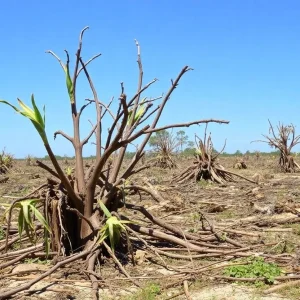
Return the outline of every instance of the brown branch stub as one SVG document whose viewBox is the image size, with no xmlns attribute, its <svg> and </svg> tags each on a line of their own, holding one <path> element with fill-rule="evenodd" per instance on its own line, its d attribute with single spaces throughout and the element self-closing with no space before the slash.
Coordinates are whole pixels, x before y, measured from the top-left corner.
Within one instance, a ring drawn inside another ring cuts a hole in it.
<svg viewBox="0 0 300 300">
<path fill-rule="evenodd" d="M 55 132 L 54 135 L 54 140 L 56 139 L 57 135 L 61 135 L 73 144 L 74 144 L 74 139 L 62 131 L 60 130 L 59 130 Z"/>
<path fill-rule="evenodd" d="M 42 162 L 38 160 L 36 160 L 36 164 L 41 168 L 45 170 L 55 177 L 58 178 L 60 178 L 58 174 L 51 168 Z"/>
<path fill-rule="evenodd" d="M 208 119 L 204 120 L 194 121 L 192 122 L 182 123 L 167 125 L 162 127 L 156 128 L 152 128 L 145 131 L 145 133 L 151 133 L 160 131 L 172 128 L 184 127 L 188 127 L 194 125 L 196 125 L 204 123 L 209 123 L 213 122 L 214 123 L 225 124 L 229 124 L 229 121 L 223 120 L 211 119 Z"/>
</svg>

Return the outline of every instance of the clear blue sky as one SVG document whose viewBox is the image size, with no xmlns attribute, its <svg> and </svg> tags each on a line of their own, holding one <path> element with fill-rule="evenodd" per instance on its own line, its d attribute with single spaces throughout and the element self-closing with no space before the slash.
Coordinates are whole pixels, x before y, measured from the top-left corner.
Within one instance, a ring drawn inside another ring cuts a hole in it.
<svg viewBox="0 0 300 300">
<path fill-rule="evenodd" d="M 72 135 L 70 111 L 63 73 L 58 64 L 45 50 L 51 49 L 64 58 L 64 49 L 68 49 L 73 60 L 77 45 L 79 32 L 85 26 L 90 26 L 90 30 L 86 32 L 82 56 L 85 60 L 100 51 L 103 55 L 89 68 L 101 99 L 106 102 L 113 96 L 118 97 L 120 90 L 119 82 L 124 81 L 128 96 L 136 91 L 137 84 L 137 74 L 135 38 L 140 41 L 146 82 L 156 77 L 160 80 L 146 95 L 154 96 L 168 90 L 171 78 L 175 78 L 183 66 L 188 65 L 195 69 L 185 75 L 169 102 L 161 120 L 160 125 L 209 118 L 230 119 L 230 125 L 210 125 L 216 148 L 220 148 L 227 137 L 227 152 L 254 150 L 271 150 L 266 144 L 250 144 L 250 141 L 261 138 L 261 133 L 268 133 L 268 117 L 275 125 L 279 121 L 295 124 L 300 135 L 300 4 L 298 0 L 273 1 L 227 0 L 204 1 L 200 0 L 171 1 L 167 0 L 71 1 L 64 0 L 40 1 L 0 0 L 1 7 L 0 32 L 1 39 L 0 56 L 0 98 L 16 103 L 17 96 L 28 104 L 33 91 L 39 106 L 46 105 L 46 125 L 48 136 L 55 152 L 60 155 L 73 155 L 71 146 L 59 136 L 55 141 L 51 138 L 55 130 L 61 129 Z M 46 154 L 41 141 L 30 122 L 3 105 L 0 108 L 0 149 L 5 148 L 19 158 L 27 155 L 42 156 Z M 90 129 L 89 119 L 95 118 L 91 108 L 82 118 L 84 133 Z M 78 98 L 83 104 L 84 98 L 92 96 L 90 92 L 83 79 Z M 194 132 L 201 136 L 204 130 L 203 126 L 186 129 L 192 139 Z M 94 154 L 94 145 L 87 145 L 85 155 Z"/>
</svg>

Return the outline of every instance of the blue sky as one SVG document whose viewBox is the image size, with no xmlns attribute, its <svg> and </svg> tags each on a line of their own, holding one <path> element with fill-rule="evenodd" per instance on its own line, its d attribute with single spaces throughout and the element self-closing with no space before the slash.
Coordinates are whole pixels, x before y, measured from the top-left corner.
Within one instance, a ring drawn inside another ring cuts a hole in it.
<svg viewBox="0 0 300 300">
<path fill-rule="evenodd" d="M 117 98 L 120 93 L 120 82 L 124 81 L 126 94 L 131 95 L 136 91 L 138 74 L 134 39 L 138 39 L 141 45 L 145 83 L 157 77 L 160 81 L 144 95 L 153 97 L 167 91 L 171 78 L 175 78 L 183 66 L 188 65 L 195 70 L 186 74 L 170 100 L 161 118 L 160 125 L 210 118 L 229 119 L 230 125 L 209 125 L 216 148 L 221 148 L 227 137 L 226 152 L 253 150 L 271 150 L 266 144 L 250 144 L 252 140 L 260 139 L 262 133 L 268 133 L 268 117 L 275 125 L 279 121 L 286 123 L 294 123 L 300 133 L 300 1 L 280 1 L 220 0 L 204 1 L 200 0 L 170 1 L 165 0 L 81 1 L 54 0 L 50 1 L 33 1 L 1 0 L 0 34 L 1 38 L 0 57 L 0 98 L 16 103 L 17 96 L 29 104 L 30 94 L 34 92 L 38 106 L 46 105 L 46 129 L 54 151 L 60 155 L 74 155 L 71 146 L 60 137 L 52 139 L 54 131 L 61 129 L 72 135 L 71 117 L 63 73 L 57 62 L 44 51 L 51 49 L 64 59 L 64 49 L 68 49 L 73 60 L 80 30 L 85 26 L 91 26 L 85 36 L 82 56 L 84 60 L 99 52 L 103 54 L 89 69 L 101 99 L 107 103 L 113 95 Z M 5 148 L 19 158 L 27 155 L 46 156 L 41 140 L 30 122 L 3 105 L 0 108 L 0 149 Z M 78 101 L 84 104 L 84 99 L 92 96 L 83 77 L 78 94 Z M 82 117 L 83 135 L 91 128 L 88 119 L 94 120 L 94 112 L 91 108 Z M 185 129 L 192 139 L 195 132 L 201 136 L 204 130 L 202 126 Z M 86 145 L 85 155 L 94 155 L 94 145 Z"/>
</svg>

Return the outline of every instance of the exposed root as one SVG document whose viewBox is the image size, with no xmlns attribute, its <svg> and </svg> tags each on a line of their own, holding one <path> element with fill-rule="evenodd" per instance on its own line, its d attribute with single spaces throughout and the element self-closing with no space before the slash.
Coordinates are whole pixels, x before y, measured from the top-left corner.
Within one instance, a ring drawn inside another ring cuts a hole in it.
<svg viewBox="0 0 300 300">
<path fill-rule="evenodd" d="M 188 281 L 186 280 L 183 281 L 184 292 L 186 296 L 186 299 L 188 300 L 192 300 L 192 299 L 189 292 Z"/>
</svg>

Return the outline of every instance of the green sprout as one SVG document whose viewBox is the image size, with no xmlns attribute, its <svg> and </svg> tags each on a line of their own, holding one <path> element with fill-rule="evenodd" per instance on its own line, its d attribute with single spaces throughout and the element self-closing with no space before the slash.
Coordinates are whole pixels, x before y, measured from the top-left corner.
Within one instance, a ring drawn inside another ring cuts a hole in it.
<svg viewBox="0 0 300 300">
<path fill-rule="evenodd" d="M 144 103 L 147 98 L 145 97 L 141 102 L 139 105 L 139 109 L 136 112 L 134 116 L 133 116 L 132 112 L 133 114 L 133 109 L 129 110 L 128 117 L 128 124 L 132 124 L 130 123 L 134 124 L 141 118 L 144 113 L 146 108 L 144 104 Z M 134 122 L 132 119 L 134 118 Z M 131 122 L 133 121 L 133 123 Z"/>
<path fill-rule="evenodd" d="M 65 169 L 65 171 L 67 175 L 67 176 L 71 176 L 73 171 L 73 168 L 69 166 Z"/>
<path fill-rule="evenodd" d="M 104 204 L 101 200 L 97 200 L 103 212 L 107 219 L 105 224 L 101 229 L 99 233 L 100 233 L 100 237 L 98 241 L 100 243 L 101 243 L 107 238 L 109 238 L 112 251 L 114 252 L 115 248 L 115 245 L 119 242 L 121 234 L 122 231 L 126 232 L 126 228 L 125 228 L 124 224 L 132 223 L 131 221 L 121 220 L 120 220 L 115 216 L 112 215 Z"/>
<path fill-rule="evenodd" d="M 19 210 L 18 223 L 18 232 L 20 236 L 20 238 L 24 230 L 29 238 L 33 241 L 33 234 L 35 230 L 33 219 L 33 215 L 39 221 L 45 230 L 49 233 L 51 233 L 51 230 L 49 225 L 43 216 L 36 207 L 36 204 L 42 200 L 38 199 L 29 199 L 27 200 L 23 200 L 18 202 L 14 204 L 11 204 L 14 206 L 9 205 L 4 215 L 7 215 L 8 211 L 11 210 L 15 209 L 15 208 Z"/>
<path fill-rule="evenodd" d="M 35 103 L 34 96 L 32 93 L 31 100 L 33 108 L 34 109 L 32 109 L 21 101 L 22 100 L 18 99 L 18 102 L 21 108 L 21 109 L 18 108 L 8 102 L 4 100 L 0 100 L 0 103 L 3 103 L 10 106 L 11 107 L 18 113 L 19 113 L 27 118 L 31 121 L 41 137 L 44 143 L 44 144 L 48 144 L 48 142 L 45 130 L 45 107 L 44 105 L 43 112 L 43 118 L 40 112 Z"/>
<path fill-rule="evenodd" d="M 69 68 L 69 64 L 67 62 L 67 64 L 63 66 L 64 72 L 65 70 L 66 78 L 66 84 L 70 100 L 71 104 L 74 104 L 74 88 L 73 83 L 70 76 Z"/>
</svg>

